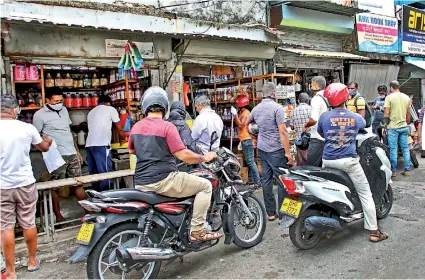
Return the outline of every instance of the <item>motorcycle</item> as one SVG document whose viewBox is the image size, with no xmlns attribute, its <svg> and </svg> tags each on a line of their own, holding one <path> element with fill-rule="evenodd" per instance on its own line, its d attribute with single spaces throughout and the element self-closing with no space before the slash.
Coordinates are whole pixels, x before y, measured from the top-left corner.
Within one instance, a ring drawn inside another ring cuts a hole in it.
<svg viewBox="0 0 425 280">
<path fill-rule="evenodd" d="M 193 209 L 194 197 L 182 198 L 173 198 L 134 189 L 119 189 L 100 193 L 92 190 L 86 191 L 90 198 L 79 202 L 85 209 L 96 213 L 87 215 L 82 218 L 83 224 L 77 237 L 77 242 L 81 245 L 71 258 L 70 263 L 80 262 L 87 256 L 87 273 L 88 279 L 103 279 L 117 277 L 124 278 L 152 279 L 157 278 L 163 260 L 171 262 L 189 253 L 205 250 L 218 244 L 219 240 L 199 242 L 190 242 L 190 225 Z M 240 248 L 249 248 L 257 245 L 262 239 L 266 229 L 266 212 L 263 203 L 251 190 L 238 190 L 238 186 L 243 183 L 239 175 L 240 165 L 235 155 L 229 149 L 221 148 L 217 153 L 217 159 L 209 163 L 203 163 L 203 169 L 193 169 L 190 173 L 210 180 L 213 186 L 211 205 L 207 215 L 206 227 L 210 231 L 216 232 L 223 228 L 226 245 L 233 243 Z"/>
<path fill-rule="evenodd" d="M 283 214 L 281 226 L 289 229 L 290 238 L 293 245 L 300 249 L 310 249 L 316 246 L 323 237 L 331 237 L 333 233 L 343 229 L 348 223 L 363 218 L 362 207 L 358 195 L 351 179 L 345 172 L 331 168 L 322 168 L 310 166 L 303 166 L 286 169 L 281 169 L 283 173 L 279 177 L 290 197 L 284 199 L 279 213 Z M 373 197 L 376 206 L 377 218 L 382 219 L 388 215 L 392 207 L 393 199 L 390 162 L 386 154 L 385 147 L 374 134 L 363 131 L 357 138 L 357 149 L 362 167 L 370 184 Z"/>
</svg>

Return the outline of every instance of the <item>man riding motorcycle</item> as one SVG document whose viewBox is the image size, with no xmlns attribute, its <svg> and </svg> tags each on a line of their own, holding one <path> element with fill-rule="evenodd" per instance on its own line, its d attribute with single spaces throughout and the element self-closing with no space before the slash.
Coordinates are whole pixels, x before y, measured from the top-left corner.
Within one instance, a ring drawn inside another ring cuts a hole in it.
<svg viewBox="0 0 425 280">
<path fill-rule="evenodd" d="M 151 192 L 170 197 L 189 197 L 195 195 L 193 210 L 193 216 L 191 220 L 191 231 L 190 238 L 192 242 L 201 241 L 214 240 L 219 239 L 222 235 L 218 233 L 208 232 L 204 226 L 208 209 L 210 205 L 212 190 L 211 182 L 206 179 L 202 178 L 183 172 L 178 172 L 177 166 L 174 157 L 190 164 L 198 164 L 204 162 L 208 162 L 216 158 L 215 152 L 209 152 L 204 155 L 197 154 L 186 148 L 181 139 L 176 127 L 172 123 L 162 120 L 168 110 L 168 95 L 161 87 L 150 87 L 144 94 L 142 102 L 142 108 L 143 112 L 146 117 L 134 125 L 130 133 L 129 144 L 129 152 L 137 156 L 136 170 L 134 176 L 136 188 L 143 191 Z"/>
<path fill-rule="evenodd" d="M 347 109 L 345 104 L 349 97 L 349 92 L 346 86 L 340 83 L 333 83 L 326 88 L 324 94 L 333 110 L 324 113 L 320 116 L 317 129 L 318 133 L 324 136 L 325 142 L 323 156 L 323 167 L 335 168 L 344 171 L 350 177 L 359 196 L 362 206 L 364 214 L 364 227 L 371 232 L 369 239 L 372 242 L 378 242 L 387 239 L 388 235 L 381 232 L 378 228 L 377 218 L 375 205 L 367 178 L 359 162 L 359 158 L 356 149 L 356 138 L 359 130 L 365 127 L 365 121 L 362 116 Z"/>
</svg>

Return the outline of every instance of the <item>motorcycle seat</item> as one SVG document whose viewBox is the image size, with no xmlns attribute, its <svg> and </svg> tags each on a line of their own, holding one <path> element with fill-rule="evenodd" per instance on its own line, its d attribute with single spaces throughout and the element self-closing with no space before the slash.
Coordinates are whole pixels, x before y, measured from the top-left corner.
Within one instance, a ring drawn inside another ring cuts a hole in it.
<svg viewBox="0 0 425 280">
<path fill-rule="evenodd" d="M 351 192 L 355 192 L 355 188 L 353 183 L 349 176 L 344 172 L 340 170 L 332 168 L 324 168 L 313 166 L 295 166 L 290 168 L 290 171 L 295 171 L 322 178 L 328 180 L 336 182 L 348 187 L 349 188 Z"/>
<path fill-rule="evenodd" d="M 100 193 L 109 198 L 122 198 L 126 199 L 130 201 L 134 201 L 145 202 L 151 205 L 168 202 L 182 201 L 188 198 L 182 198 L 168 197 L 157 194 L 153 192 L 146 192 L 135 189 L 127 188 L 125 189 L 111 190 Z"/>
</svg>

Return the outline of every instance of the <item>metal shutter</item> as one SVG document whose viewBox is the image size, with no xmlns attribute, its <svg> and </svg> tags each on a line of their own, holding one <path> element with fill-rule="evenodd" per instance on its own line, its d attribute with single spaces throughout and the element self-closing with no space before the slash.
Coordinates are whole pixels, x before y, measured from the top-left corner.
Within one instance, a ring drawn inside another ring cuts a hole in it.
<svg viewBox="0 0 425 280">
<path fill-rule="evenodd" d="M 400 89 L 400 91 L 408 95 L 409 96 L 413 96 L 413 104 L 416 110 L 420 109 L 421 99 L 422 101 L 421 86 L 421 79 L 417 78 L 412 78 L 410 79 L 398 79 L 399 83 L 402 85 Z"/>
<path fill-rule="evenodd" d="M 365 98 L 367 102 L 373 101 L 377 96 L 377 87 L 380 85 L 386 85 L 388 86 L 390 82 L 397 79 L 398 74 L 400 67 L 393 65 L 364 64 L 351 64 L 349 72 L 349 78 L 347 82 L 357 82 L 359 85 L 359 91 L 361 95 Z"/>
</svg>

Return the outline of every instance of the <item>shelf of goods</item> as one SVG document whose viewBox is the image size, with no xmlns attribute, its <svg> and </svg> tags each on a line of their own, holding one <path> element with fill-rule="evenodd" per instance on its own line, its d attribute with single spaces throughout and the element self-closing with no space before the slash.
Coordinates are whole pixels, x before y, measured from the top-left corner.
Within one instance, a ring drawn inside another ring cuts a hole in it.
<svg viewBox="0 0 425 280">
<path fill-rule="evenodd" d="M 13 78 L 13 90 L 18 99 L 22 112 L 20 117 L 24 121 L 31 122 L 33 114 L 44 106 L 46 93 L 55 92 L 59 92 L 64 94 L 64 105 L 69 110 L 92 110 L 98 103 L 99 95 L 104 94 L 108 94 L 112 100 L 112 105 L 118 109 L 123 108 L 132 113 L 136 114 L 144 88 L 148 87 L 148 70 L 143 70 L 139 72 L 128 70 L 127 71 L 116 69 L 96 67 L 90 68 L 82 66 L 78 67 L 53 66 L 49 65 L 29 65 L 18 64 L 10 66 L 14 77 Z"/>
</svg>

